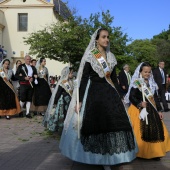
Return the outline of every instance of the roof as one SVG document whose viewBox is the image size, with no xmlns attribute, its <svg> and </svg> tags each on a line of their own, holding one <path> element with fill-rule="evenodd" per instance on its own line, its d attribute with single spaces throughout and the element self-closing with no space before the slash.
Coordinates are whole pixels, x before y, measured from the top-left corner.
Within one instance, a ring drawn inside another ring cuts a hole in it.
<svg viewBox="0 0 170 170">
<path fill-rule="evenodd" d="M 54 8 L 55 12 L 56 12 L 62 17 L 67 20 L 70 16 L 71 18 L 71 12 L 65 3 L 64 3 L 60 0 L 54 0 Z"/>
<path fill-rule="evenodd" d="M 71 12 L 67 6 L 66 3 L 62 2 L 62 0 L 53 0 L 54 6 L 54 12 L 55 12 L 59 15 L 65 20 L 67 20 L 70 16 L 71 18 Z M 50 4 L 52 5 L 53 4 L 49 3 L 49 0 L 38 0 L 41 1 L 47 4 L 47 5 L 51 5 Z M 7 2 L 10 0 L 0 0 L 0 3 L 4 1 L 4 2 L 7 1 Z M 35 8 L 35 5 L 34 6 Z"/>
</svg>

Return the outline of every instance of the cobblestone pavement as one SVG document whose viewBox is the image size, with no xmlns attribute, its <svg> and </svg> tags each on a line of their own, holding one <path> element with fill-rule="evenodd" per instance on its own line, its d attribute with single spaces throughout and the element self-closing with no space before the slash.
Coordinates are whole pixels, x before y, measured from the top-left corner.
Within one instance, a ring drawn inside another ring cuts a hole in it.
<svg viewBox="0 0 170 170">
<path fill-rule="evenodd" d="M 42 120 L 42 116 L 37 116 L 32 119 L 22 118 L 15 117 L 10 120 L 6 120 L 5 118 L 0 118 L 0 170 L 103 170 L 102 166 L 98 166 L 88 165 L 77 163 L 70 160 L 61 155 L 58 147 L 59 141 L 59 135 L 55 134 L 52 134 L 45 130 L 41 124 Z M 159 161 L 148 160 L 136 159 L 131 163 L 117 166 L 112 166 L 112 170 L 170 170 L 170 153 L 167 153 L 167 155 Z M 170 112 L 164 114 L 164 121 L 170 133 Z"/>
</svg>

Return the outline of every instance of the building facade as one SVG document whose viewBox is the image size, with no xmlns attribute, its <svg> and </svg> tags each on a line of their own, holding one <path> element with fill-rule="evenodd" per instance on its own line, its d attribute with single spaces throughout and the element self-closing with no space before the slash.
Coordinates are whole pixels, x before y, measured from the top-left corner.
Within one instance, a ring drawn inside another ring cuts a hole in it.
<svg viewBox="0 0 170 170">
<path fill-rule="evenodd" d="M 7 52 L 7 58 L 10 58 L 14 64 L 18 59 L 19 59 L 23 61 L 25 55 L 30 53 L 29 52 L 29 45 L 24 44 L 24 40 L 23 37 L 28 37 L 30 33 L 35 32 L 39 30 L 41 30 L 45 27 L 54 23 L 58 23 L 59 24 L 56 13 L 60 14 L 61 15 L 62 8 L 63 8 L 67 9 L 67 14 L 68 10 L 65 5 L 59 0 L 48 0 L 50 1 L 42 0 L 0 0 L 0 45 L 4 46 L 4 48 Z M 66 65 L 56 61 L 47 59 L 47 66 L 51 75 L 59 75 L 63 67 Z M 34 58 L 37 56 L 31 56 Z M 56 10 L 61 10 L 59 11 Z"/>
</svg>

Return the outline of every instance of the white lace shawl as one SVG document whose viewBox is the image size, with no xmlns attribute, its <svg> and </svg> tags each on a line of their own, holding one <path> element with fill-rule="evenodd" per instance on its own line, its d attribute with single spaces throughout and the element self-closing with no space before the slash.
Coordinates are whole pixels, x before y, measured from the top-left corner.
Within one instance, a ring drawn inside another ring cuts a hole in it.
<svg viewBox="0 0 170 170">
<path fill-rule="evenodd" d="M 6 73 L 7 80 L 11 80 L 13 73 L 13 72 L 9 67 L 8 71 L 7 75 Z M 3 64 L 4 60 L 5 60 L 7 59 L 3 59 L 0 64 L 0 70 L 3 70 Z"/>
<path fill-rule="evenodd" d="M 99 29 L 97 29 L 93 35 L 91 37 L 90 43 L 86 49 L 81 61 L 78 72 L 76 81 L 78 85 L 79 88 L 81 80 L 82 79 L 82 75 L 84 68 L 85 63 L 88 62 L 90 63 L 93 69 L 97 74 L 98 72 L 99 77 L 103 78 L 105 76 L 102 69 L 100 65 L 94 57 L 92 56 L 91 51 L 92 49 L 96 47 L 95 45 L 97 33 Z M 68 109 L 66 118 L 64 122 L 64 129 L 67 130 L 69 126 L 71 120 L 74 114 L 78 120 L 77 113 L 75 113 L 75 109 L 77 98 L 77 91 L 75 87 L 72 95 L 72 99 L 71 101 Z M 110 44 L 109 44 L 106 50 L 107 58 L 107 60 L 111 73 L 114 67 L 117 63 L 115 56 L 110 51 Z"/>
<path fill-rule="evenodd" d="M 129 98 L 130 93 L 132 86 L 133 88 L 137 88 L 137 87 L 135 83 L 134 84 L 135 80 L 140 79 L 140 71 L 139 73 L 142 63 L 143 65 L 143 62 L 139 64 L 134 73 L 131 80 L 128 91 L 124 99 L 124 101 L 126 104 L 130 103 Z M 158 89 L 158 87 L 153 77 L 153 73 L 151 71 L 151 74 L 148 80 L 149 82 L 150 90 L 151 88 L 151 93 L 154 94 L 156 89 L 157 91 Z"/>
</svg>

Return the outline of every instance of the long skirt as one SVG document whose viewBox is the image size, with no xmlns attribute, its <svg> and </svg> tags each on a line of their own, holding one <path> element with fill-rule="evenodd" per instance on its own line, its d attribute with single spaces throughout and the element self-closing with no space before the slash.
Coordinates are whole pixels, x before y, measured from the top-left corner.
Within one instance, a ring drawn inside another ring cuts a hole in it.
<svg viewBox="0 0 170 170">
<path fill-rule="evenodd" d="M 38 84 L 36 85 L 35 85 L 34 89 L 33 102 L 31 106 L 31 109 L 30 110 L 32 111 L 45 112 L 47 108 L 51 95 L 51 90 L 49 85 L 47 81 L 43 78 L 39 78 L 38 80 Z"/>
<path fill-rule="evenodd" d="M 60 132 L 62 131 L 64 122 L 66 115 L 69 105 L 71 98 L 68 93 L 68 95 L 64 96 L 62 94 L 58 101 L 57 106 L 57 107 L 53 109 L 48 122 L 47 121 L 45 126 L 51 131 L 56 131 Z M 46 120 L 45 116 L 44 119 L 45 120 Z"/>
<path fill-rule="evenodd" d="M 20 111 L 20 106 L 19 101 L 17 96 L 7 84 L 3 81 L 1 77 L 0 78 L 0 116 L 14 115 L 20 113 L 21 109 Z"/>
<path fill-rule="evenodd" d="M 145 126 L 148 126 L 151 122 L 151 121 L 155 121 L 153 122 L 153 126 L 151 130 L 154 130 L 154 123 L 156 128 L 157 127 L 159 126 L 157 125 L 161 123 L 163 127 L 163 133 L 165 134 L 161 134 L 164 136 L 164 141 L 151 142 L 147 142 L 142 139 L 141 124 L 141 123 L 145 123 L 140 121 L 143 121 L 139 119 L 139 109 L 137 109 L 132 103 L 128 110 L 129 115 L 132 123 L 132 125 L 139 149 L 138 154 L 137 152 L 137 157 L 148 159 L 159 157 L 162 157 L 166 155 L 166 152 L 170 151 L 170 137 L 167 129 L 163 121 L 159 120 L 159 121 L 161 122 L 157 122 L 158 120 L 154 119 L 153 118 L 150 122 L 148 119 L 148 125 Z M 156 130 L 157 132 L 158 135 L 158 130 Z M 150 113 L 151 114 L 150 112 L 148 115 L 148 117 Z M 146 134 L 148 133 L 147 131 Z M 152 107 L 151 105 L 150 107 Z"/>
<path fill-rule="evenodd" d="M 117 91 L 107 83 L 101 83 L 89 82 L 86 90 L 81 109 L 80 116 L 82 119 L 82 124 L 80 132 L 80 139 L 78 139 L 78 134 L 76 122 L 77 122 L 77 115 L 78 114 L 74 113 L 68 128 L 63 130 L 59 146 L 62 154 L 66 156 L 75 161 L 84 163 L 88 164 L 107 165 L 113 165 L 121 163 L 128 162 L 132 161 L 136 157 L 137 147 L 136 142 L 134 138 L 132 129 L 127 113 L 119 95 Z"/>
</svg>

